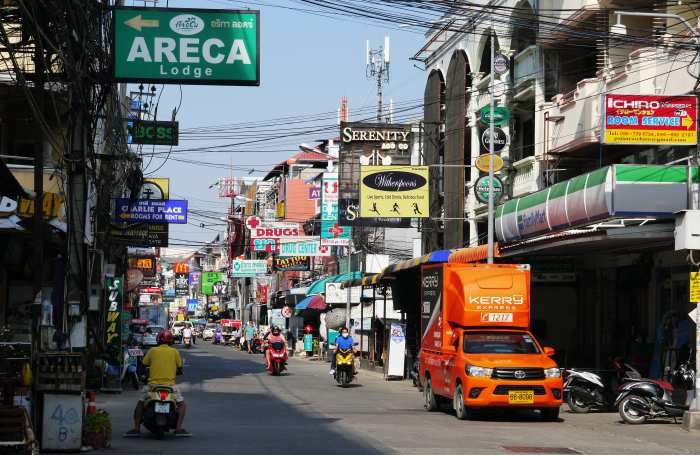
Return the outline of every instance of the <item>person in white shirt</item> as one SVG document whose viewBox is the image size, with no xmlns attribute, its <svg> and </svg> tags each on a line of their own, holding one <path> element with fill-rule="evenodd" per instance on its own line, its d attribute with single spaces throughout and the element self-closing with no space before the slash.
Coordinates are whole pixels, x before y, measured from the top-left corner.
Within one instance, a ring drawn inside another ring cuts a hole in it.
<svg viewBox="0 0 700 455">
<path fill-rule="evenodd" d="M 192 329 L 186 326 L 182 331 L 183 341 L 185 340 L 183 339 L 189 338 L 191 343 L 192 341 Z"/>
</svg>

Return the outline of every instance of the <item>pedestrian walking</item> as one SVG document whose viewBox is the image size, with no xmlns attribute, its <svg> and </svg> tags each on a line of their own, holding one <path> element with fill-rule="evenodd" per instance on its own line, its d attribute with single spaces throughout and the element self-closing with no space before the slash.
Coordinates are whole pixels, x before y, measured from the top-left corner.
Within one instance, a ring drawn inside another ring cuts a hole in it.
<svg viewBox="0 0 700 455">
<path fill-rule="evenodd" d="M 253 342 L 257 331 L 253 321 L 249 321 L 245 329 L 245 337 L 247 348 L 248 353 L 251 354 L 253 353 L 252 348 Z"/>
</svg>

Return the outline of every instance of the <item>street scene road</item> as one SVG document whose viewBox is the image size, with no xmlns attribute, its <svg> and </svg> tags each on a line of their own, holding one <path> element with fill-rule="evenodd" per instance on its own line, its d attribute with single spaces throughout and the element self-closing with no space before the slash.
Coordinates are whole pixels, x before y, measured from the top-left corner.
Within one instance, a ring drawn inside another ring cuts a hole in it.
<svg viewBox="0 0 700 455">
<path fill-rule="evenodd" d="M 125 454 L 198 453 L 202 454 L 261 453 L 324 454 L 338 452 L 353 454 L 399 453 L 404 454 L 497 454 L 520 453 L 605 454 L 696 454 L 700 445 L 700 436 L 683 431 L 680 426 L 663 421 L 642 426 L 623 425 L 617 413 L 573 414 L 563 411 L 559 422 L 541 422 L 538 417 L 528 413 L 498 412 L 486 414 L 473 421 L 458 421 L 452 412 L 427 413 L 423 408 L 422 395 L 407 381 L 385 381 L 380 374 L 361 371 L 352 387 L 345 389 L 338 388 L 328 373 L 328 363 L 292 357 L 287 375 L 272 377 L 263 369 L 262 356 L 239 352 L 229 347 L 200 342 L 190 350 L 181 350 L 186 363 L 185 373 L 177 380 L 189 407 L 184 426 L 194 435 L 190 438 L 176 438 L 170 435 L 161 440 L 154 439 L 146 432 L 139 438 L 122 438 L 121 434 L 131 427 L 131 413 L 138 396 L 133 390 L 117 395 L 99 394 L 98 407 L 108 410 L 112 416 L 114 436 L 110 453 Z"/>
</svg>

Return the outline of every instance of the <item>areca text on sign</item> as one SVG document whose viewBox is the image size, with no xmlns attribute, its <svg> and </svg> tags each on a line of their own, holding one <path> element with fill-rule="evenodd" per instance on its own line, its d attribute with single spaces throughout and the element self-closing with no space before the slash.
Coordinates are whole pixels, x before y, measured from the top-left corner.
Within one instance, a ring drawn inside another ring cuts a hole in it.
<svg viewBox="0 0 700 455">
<path fill-rule="evenodd" d="M 113 27 L 114 33 L 114 76 L 118 81 L 175 83 L 186 84 L 259 85 L 259 11 L 155 8 L 136 8 L 120 7 L 115 10 Z"/>
</svg>

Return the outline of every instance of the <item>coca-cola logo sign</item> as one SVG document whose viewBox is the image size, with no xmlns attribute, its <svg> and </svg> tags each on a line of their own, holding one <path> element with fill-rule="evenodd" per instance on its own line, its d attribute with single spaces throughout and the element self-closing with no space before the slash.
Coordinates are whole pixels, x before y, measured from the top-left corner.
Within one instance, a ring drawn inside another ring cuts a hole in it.
<svg viewBox="0 0 700 455">
<path fill-rule="evenodd" d="M 427 184 L 427 180 L 423 177 L 414 173 L 401 171 L 385 171 L 372 174 L 364 177 L 362 181 L 364 185 L 370 188 L 381 191 L 390 191 L 394 192 L 409 191 L 415 190 Z"/>
</svg>

